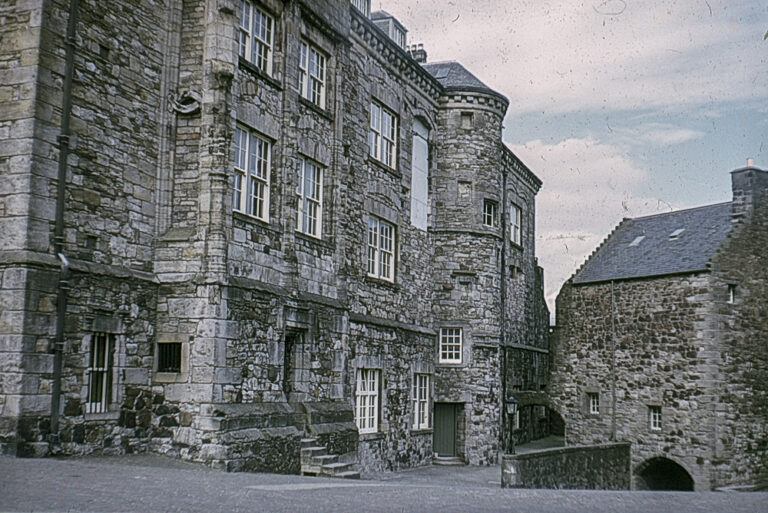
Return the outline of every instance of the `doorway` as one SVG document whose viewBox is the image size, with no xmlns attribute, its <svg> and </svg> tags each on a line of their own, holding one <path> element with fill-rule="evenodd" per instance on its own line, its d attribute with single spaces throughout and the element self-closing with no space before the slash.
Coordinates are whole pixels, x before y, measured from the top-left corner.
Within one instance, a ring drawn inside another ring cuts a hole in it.
<svg viewBox="0 0 768 513">
<path fill-rule="evenodd" d="M 458 414 L 461 404 L 455 403 L 434 403 L 434 420 L 433 451 L 440 457 L 457 457 L 457 426 Z"/>
</svg>

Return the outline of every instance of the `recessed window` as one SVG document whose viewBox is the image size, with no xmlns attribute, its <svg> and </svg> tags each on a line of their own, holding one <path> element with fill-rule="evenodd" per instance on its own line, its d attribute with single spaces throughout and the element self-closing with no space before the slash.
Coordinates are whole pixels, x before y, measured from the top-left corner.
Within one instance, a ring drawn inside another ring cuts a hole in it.
<svg viewBox="0 0 768 513">
<path fill-rule="evenodd" d="M 522 245 L 522 232 L 521 228 L 522 216 L 522 210 L 516 205 L 512 204 L 510 208 L 510 221 L 511 241 L 518 245 Z"/>
<path fill-rule="evenodd" d="M 430 376 L 426 374 L 414 374 L 413 389 L 413 429 L 429 429 L 431 426 L 429 413 L 430 391 Z"/>
<path fill-rule="evenodd" d="M 297 231 L 317 238 L 321 238 L 322 212 L 322 169 L 315 164 L 301 157 L 298 173 L 297 196 L 298 196 Z"/>
<path fill-rule="evenodd" d="M 669 239 L 672 240 L 677 239 L 685 230 L 684 228 L 680 228 L 675 230 L 669 234 Z"/>
<path fill-rule="evenodd" d="M 415 227 L 422 230 L 427 230 L 428 211 L 427 207 L 428 199 L 428 163 L 429 147 L 428 140 L 429 130 L 427 126 L 417 119 L 413 124 L 413 133 L 411 192 L 411 224 Z"/>
<path fill-rule="evenodd" d="M 298 87 L 300 95 L 314 104 L 321 108 L 325 108 L 326 98 L 326 58 L 317 48 L 308 42 L 302 41 L 300 47 L 299 82 Z"/>
<path fill-rule="evenodd" d="M 397 137 L 397 117 L 392 111 L 375 101 L 372 101 L 370 111 L 369 150 L 370 155 L 377 160 L 394 169 L 396 167 Z"/>
<path fill-rule="evenodd" d="M 181 372 L 181 360 L 182 344 L 179 342 L 171 342 L 167 343 L 157 343 L 157 372 L 173 373 L 177 373 Z"/>
<path fill-rule="evenodd" d="M 735 303 L 736 295 L 736 285 L 734 284 L 729 284 L 728 287 L 728 303 L 732 304 Z"/>
<path fill-rule="evenodd" d="M 372 277 L 394 282 L 395 254 L 395 239 L 396 229 L 394 225 L 376 217 L 368 216 L 368 255 L 367 274 Z"/>
<path fill-rule="evenodd" d="M 86 413 L 102 413 L 107 411 L 112 399 L 113 359 L 115 337 L 111 334 L 101 333 L 92 334 L 90 352 L 89 365 L 86 371 L 88 382 L 88 399 L 86 403 Z"/>
<path fill-rule="evenodd" d="M 233 209 L 264 221 L 268 221 L 269 211 L 271 146 L 269 142 L 246 128 L 238 126 L 235 133 L 235 149 Z"/>
<path fill-rule="evenodd" d="M 634 247 L 638 246 L 644 239 L 645 237 L 646 236 L 642 235 L 637 237 L 629 244 L 630 247 Z"/>
<path fill-rule="evenodd" d="M 590 415 L 600 415 L 600 408 L 599 393 L 587 393 L 588 406 L 588 410 Z"/>
<path fill-rule="evenodd" d="M 272 18 L 249 0 L 241 0 L 240 21 L 239 55 L 249 61 L 266 74 L 272 74 L 273 32 L 274 23 Z"/>
<path fill-rule="evenodd" d="M 648 406 L 649 426 L 651 430 L 657 431 L 662 429 L 662 412 L 660 406 Z"/>
<path fill-rule="evenodd" d="M 380 370 L 374 369 L 358 369 L 356 377 L 355 412 L 355 421 L 360 433 L 374 433 L 378 431 L 379 408 L 379 392 Z"/>
<path fill-rule="evenodd" d="M 483 206 L 483 224 L 489 227 L 493 227 L 497 226 L 498 222 L 498 204 L 496 201 L 485 199 Z"/>
<path fill-rule="evenodd" d="M 474 114 L 471 112 L 461 112 L 460 117 L 461 115 L 461 129 L 469 129 L 473 128 L 474 122 Z"/>
<path fill-rule="evenodd" d="M 439 356 L 439 363 L 461 363 L 462 359 L 462 353 L 463 337 L 462 328 L 441 328 L 440 333 Z"/>
</svg>

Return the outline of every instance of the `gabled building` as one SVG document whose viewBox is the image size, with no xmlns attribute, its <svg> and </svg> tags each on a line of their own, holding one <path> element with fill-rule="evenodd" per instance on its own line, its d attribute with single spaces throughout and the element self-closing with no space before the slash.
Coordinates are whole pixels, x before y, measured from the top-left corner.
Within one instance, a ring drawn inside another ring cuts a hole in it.
<svg viewBox="0 0 768 513">
<path fill-rule="evenodd" d="M 407 47 L 405 27 L 385 13 L 373 14 L 367 1 L 210 0 L 138 2 L 39 0 L 4 7 L 1 60 L 0 132 L 7 135 L 0 154 L 0 241 L 0 285 L 3 299 L 0 326 L 0 446 L 5 453 L 28 454 L 155 451 L 234 470 L 344 472 L 401 468 L 429 463 L 435 454 L 474 464 L 494 463 L 505 442 L 505 370 L 510 351 L 544 350 L 547 323 L 534 247 L 535 196 L 542 183 L 501 141 L 501 126 L 509 102 L 457 63 L 425 64 L 424 48 Z"/>
<path fill-rule="evenodd" d="M 557 299 L 557 327 L 553 352 L 553 374 L 549 390 L 553 407 L 564 416 L 566 444 L 599 444 L 613 440 L 631 442 L 636 489 L 706 489 L 731 485 L 747 485 L 768 479 L 768 243 L 768 172 L 749 165 L 732 172 L 733 201 L 623 221 L 563 287 Z"/>
</svg>

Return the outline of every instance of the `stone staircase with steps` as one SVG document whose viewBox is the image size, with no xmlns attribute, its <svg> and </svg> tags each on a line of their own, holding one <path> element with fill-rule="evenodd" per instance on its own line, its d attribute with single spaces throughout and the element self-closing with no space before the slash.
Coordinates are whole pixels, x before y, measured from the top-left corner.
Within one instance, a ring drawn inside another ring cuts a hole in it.
<svg viewBox="0 0 768 513">
<path fill-rule="evenodd" d="M 328 454 L 326 446 L 320 445 L 316 438 L 305 438 L 301 440 L 301 475 L 307 475 L 324 476 L 337 478 L 360 479 L 360 473 L 354 470 L 354 463 L 348 462 L 340 462 L 338 455 L 332 454 Z"/>
</svg>

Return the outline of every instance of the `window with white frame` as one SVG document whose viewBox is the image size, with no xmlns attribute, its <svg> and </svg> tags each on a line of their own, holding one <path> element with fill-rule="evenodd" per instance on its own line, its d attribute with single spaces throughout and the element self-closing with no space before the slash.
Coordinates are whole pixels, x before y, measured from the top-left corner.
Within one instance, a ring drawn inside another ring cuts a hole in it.
<svg viewBox="0 0 768 513">
<path fill-rule="evenodd" d="M 414 374 L 413 387 L 413 429 L 428 429 L 431 427 L 429 413 L 430 385 L 430 376 L 427 374 Z"/>
<path fill-rule="evenodd" d="M 510 220 L 511 238 L 512 242 L 518 245 L 522 245 L 522 235 L 521 228 L 522 214 L 522 210 L 516 205 L 512 204 L 510 208 Z"/>
<path fill-rule="evenodd" d="M 88 398 L 86 404 L 86 413 L 102 413 L 107 411 L 112 400 L 112 366 L 115 338 L 113 334 L 97 333 L 92 335 L 89 359 L 89 365 L 87 369 L 88 383 Z"/>
<path fill-rule="evenodd" d="M 272 71 L 273 36 L 273 29 L 274 25 L 273 18 L 249 0 L 241 0 L 240 17 L 239 55 L 249 61 L 266 74 L 271 75 Z"/>
<path fill-rule="evenodd" d="M 271 146 L 268 141 L 242 126 L 237 126 L 235 133 L 235 153 L 233 203 L 234 210 L 257 218 L 264 221 L 269 221 L 270 172 Z"/>
<path fill-rule="evenodd" d="M 321 108 L 325 108 L 326 98 L 326 58 L 323 53 L 311 44 L 305 41 L 301 41 L 300 46 L 299 81 L 298 87 L 300 95 L 314 104 Z"/>
<path fill-rule="evenodd" d="M 440 331 L 439 356 L 439 363 L 461 363 L 462 359 L 462 339 L 463 337 L 462 328 L 441 328 Z"/>
<path fill-rule="evenodd" d="M 498 222 L 498 204 L 496 201 L 485 199 L 483 206 L 483 225 L 490 227 L 495 227 Z"/>
<path fill-rule="evenodd" d="M 298 200 L 297 231 L 317 238 L 321 238 L 322 212 L 322 169 L 314 163 L 302 158 L 299 165 L 297 191 Z"/>
<path fill-rule="evenodd" d="M 372 157 L 393 169 L 396 167 L 396 158 L 397 146 L 396 141 L 397 135 L 397 117 L 393 112 L 376 101 L 372 101 L 370 112 L 369 152 Z"/>
<path fill-rule="evenodd" d="M 648 406 L 649 426 L 651 430 L 658 431 L 662 429 L 662 412 L 660 406 Z"/>
<path fill-rule="evenodd" d="M 380 370 L 374 369 L 358 369 L 356 377 L 355 412 L 355 421 L 360 433 L 374 433 L 378 431 L 379 408 L 379 392 Z"/>
<path fill-rule="evenodd" d="M 587 393 L 588 409 L 590 415 L 599 415 L 600 411 L 599 393 Z"/>
<path fill-rule="evenodd" d="M 734 304 L 736 299 L 736 285 L 734 284 L 728 284 L 728 297 L 727 302 L 730 304 Z"/>
<path fill-rule="evenodd" d="M 372 277 L 394 282 L 395 256 L 395 241 L 396 229 L 394 225 L 376 217 L 368 216 L 368 245 L 367 274 Z"/>
<path fill-rule="evenodd" d="M 351 4 L 367 17 L 370 12 L 370 0 L 351 0 Z"/>
</svg>

